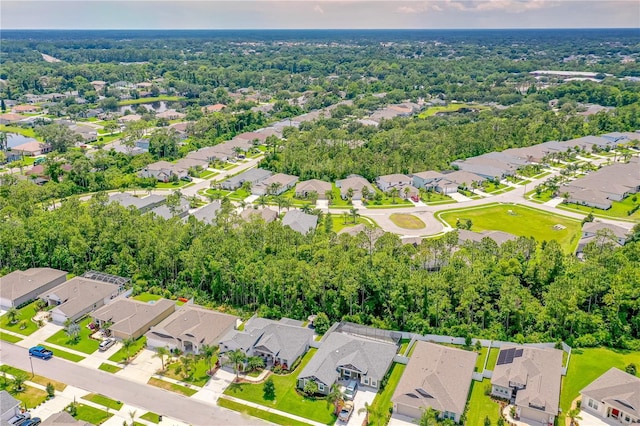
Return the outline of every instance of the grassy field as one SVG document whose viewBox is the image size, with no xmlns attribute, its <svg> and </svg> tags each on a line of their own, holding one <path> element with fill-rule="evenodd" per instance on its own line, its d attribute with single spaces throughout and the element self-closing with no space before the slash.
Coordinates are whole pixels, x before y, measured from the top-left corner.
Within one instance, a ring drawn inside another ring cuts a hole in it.
<svg viewBox="0 0 640 426">
<path fill-rule="evenodd" d="M 468 404 L 467 420 L 466 425 L 469 426 L 484 426 L 484 420 L 487 416 L 491 420 L 491 424 L 495 425 L 500 417 L 499 408 L 499 404 L 491 400 L 491 398 L 484 394 L 485 388 L 486 386 L 490 386 L 490 379 L 484 379 L 482 382 L 472 381 L 471 395 Z"/>
<path fill-rule="evenodd" d="M 77 324 L 80 326 L 79 338 L 76 343 L 71 340 L 64 329 L 60 330 L 46 340 L 46 342 L 69 348 L 81 352 L 88 354 L 91 354 L 97 350 L 100 342 L 97 340 L 91 339 L 90 335 L 94 332 L 86 326 L 92 321 L 89 317 Z"/>
<path fill-rule="evenodd" d="M 162 295 L 157 295 L 145 292 L 138 295 L 132 297 L 133 300 L 144 302 L 156 301 L 162 299 Z"/>
<path fill-rule="evenodd" d="M 167 390 L 187 396 L 191 396 L 198 392 L 197 390 L 176 384 L 152 377 L 147 383 L 153 386 Z"/>
<path fill-rule="evenodd" d="M 128 354 L 131 360 L 146 344 L 146 336 L 141 336 L 143 337 L 138 338 L 129 350 Z M 124 348 L 120 348 L 118 351 L 109 358 L 110 361 L 119 362 L 126 361 L 127 357 L 127 351 L 124 350 Z"/>
<path fill-rule="evenodd" d="M 55 348 L 42 344 L 44 347 L 52 351 L 53 351 L 55 357 L 57 357 L 65 359 L 74 362 L 78 362 L 86 358 L 84 357 L 79 355 Z"/>
<path fill-rule="evenodd" d="M 193 366 L 190 376 L 186 377 L 186 378 L 181 374 L 176 373 L 176 369 L 182 364 L 179 361 L 166 366 L 166 370 L 162 375 L 176 380 L 187 382 L 196 386 L 202 387 L 209 381 L 210 377 L 207 373 L 209 369 L 209 364 L 204 361 L 204 359 L 199 359 Z M 215 365 L 216 357 L 211 361 L 211 365 Z"/>
<path fill-rule="evenodd" d="M 77 413 L 75 419 L 82 421 L 88 422 L 94 425 L 100 425 L 113 416 L 113 414 L 84 404 L 77 404 Z"/>
<path fill-rule="evenodd" d="M 272 375 L 273 380 L 275 387 L 276 398 L 272 401 L 263 399 L 263 384 L 249 384 L 245 383 L 237 384 L 232 384 L 225 390 L 225 394 L 231 396 L 297 415 L 325 424 L 333 424 L 335 418 L 332 405 L 327 406 L 326 401 L 321 399 L 316 400 L 312 400 L 302 396 L 296 391 L 297 377 L 299 373 L 306 365 L 315 353 L 316 349 L 311 349 L 304 357 L 297 370 L 287 375 Z"/>
<path fill-rule="evenodd" d="M 308 426 L 308 424 L 286 417 L 273 413 L 247 406 L 243 404 L 223 398 L 219 398 L 218 401 L 219 406 L 245 414 L 254 417 L 262 419 L 274 424 L 290 426 Z"/>
<path fill-rule="evenodd" d="M 35 132 L 33 128 L 24 128 L 17 126 L 0 125 L 0 132 L 14 133 L 22 135 L 26 137 L 37 139 Z"/>
<path fill-rule="evenodd" d="M 23 385 L 23 390 L 19 391 L 15 391 L 12 386 L 10 381 L 8 380 L 6 385 L 0 382 L 0 390 L 6 390 L 14 397 L 22 402 L 23 407 L 30 409 L 34 408 L 38 406 L 46 401 L 48 396 L 46 392 L 40 389 L 27 385 Z"/>
<path fill-rule="evenodd" d="M 625 366 L 630 363 L 634 363 L 640 367 L 640 352 L 622 351 L 605 348 L 586 348 L 584 349 L 573 349 L 569 363 L 567 374 L 563 379 L 560 404 L 563 413 L 567 413 L 573 400 L 579 396 L 579 392 L 590 383 L 602 374 L 611 368 L 616 367 L 624 371 Z M 558 424 L 564 424 L 562 421 Z"/>
<path fill-rule="evenodd" d="M 486 369 L 489 370 L 493 370 L 497 361 L 497 360 L 499 353 L 499 348 L 495 347 L 492 347 L 490 351 L 488 361 L 487 359 L 487 364 Z"/>
<path fill-rule="evenodd" d="M 426 227 L 425 223 L 420 219 L 414 215 L 394 213 L 390 215 L 389 219 L 397 226 L 401 228 L 408 229 L 421 229 Z"/>
<path fill-rule="evenodd" d="M 358 224 L 367 224 L 371 223 L 366 219 L 361 217 L 356 218 L 356 223 L 354 224 L 351 216 L 347 217 L 346 224 L 344 218 L 340 215 L 332 214 L 331 218 L 333 223 L 332 228 L 333 232 L 338 232 L 345 228 L 352 227 Z"/>
<path fill-rule="evenodd" d="M 158 189 L 178 189 L 183 187 L 190 183 L 190 182 L 182 180 L 177 181 L 179 182 L 157 182 L 156 187 Z"/>
<path fill-rule="evenodd" d="M 574 204 L 563 204 L 559 207 L 567 210 L 576 211 L 585 214 L 592 213 L 597 216 L 604 216 L 629 220 L 640 220 L 640 209 L 631 215 L 627 214 L 631 209 L 640 204 L 640 194 L 638 195 L 632 195 L 627 197 L 622 201 L 613 201 L 610 209 L 605 210 Z M 636 197 L 636 202 L 632 201 L 634 197 Z"/>
<path fill-rule="evenodd" d="M 53 384 L 57 391 L 63 391 L 67 385 L 65 384 L 42 376 L 36 375 L 32 377 L 31 374 L 25 371 L 11 366 L 5 365 L 0 365 L 0 371 L 5 372 L 11 375 L 14 375 L 19 373 L 23 374 L 27 376 L 31 382 L 39 384 L 45 386 L 49 383 Z"/>
<path fill-rule="evenodd" d="M 481 350 L 478 354 L 478 356 L 476 360 L 476 364 L 475 369 L 474 371 L 478 372 L 482 372 L 483 370 L 484 363 L 487 353 L 488 348 L 483 346 Z"/>
<path fill-rule="evenodd" d="M 37 313 L 36 302 L 33 302 L 17 310 L 18 314 L 17 322 L 13 324 L 10 324 L 8 315 L 6 314 L 0 317 L 0 328 L 24 335 L 30 335 L 38 329 L 37 324 L 30 319 Z"/>
<path fill-rule="evenodd" d="M 464 103 L 456 103 L 443 106 L 433 106 L 422 112 L 417 116 L 420 118 L 427 118 L 441 112 L 456 112 L 464 108 L 473 109 L 485 109 L 489 107 L 481 105 L 472 105 Z"/>
<path fill-rule="evenodd" d="M 110 364 L 104 363 L 102 363 L 98 368 L 103 371 L 108 372 L 114 374 L 122 370 L 122 368 Z"/>
<path fill-rule="evenodd" d="M 0 340 L 9 342 L 10 343 L 16 343 L 22 340 L 22 338 L 6 333 L 0 332 Z"/>
<path fill-rule="evenodd" d="M 368 422 L 375 425 L 380 424 L 387 424 L 390 413 L 389 409 L 392 405 L 391 399 L 401 377 L 407 365 L 397 363 L 393 363 L 390 369 L 389 379 L 384 390 L 383 390 L 376 395 L 372 404 L 373 408 Z M 373 411 L 379 411 L 384 416 L 384 419 L 379 419 L 373 415 Z M 381 408 L 379 410 L 375 408 L 377 407 Z"/>
<path fill-rule="evenodd" d="M 158 414 L 152 412 L 148 412 L 144 414 L 139 418 L 148 421 L 152 423 L 158 424 L 160 422 L 160 418 Z"/>
<path fill-rule="evenodd" d="M 100 394 L 91 393 L 81 398 L 109 408 L 116 411 L 120 410 L 124 403 L 112 399 Z"/>
<path fill-rule="evenodd" d="M 159 96 L 157 97 L 148 97 L 136 99 L 131 99 L 118 102 L 118 106 L 134 105 L 141 104 L 146 104 L 155 102 L 166 101 L 178 101 L 184 99 L 178 96 Z"/>
<path fill-rule="evenodd" d="M 569 253 L 574 249 L 579 237 L 581 223 L 577 220 L 518 205 L 489 205 L 477 208 L 449 210 L 438 213 L 437 216 L 455 228 L 457 219 L 472 219 L 472 231 L 494 230 L 507 232 L 518 236 L 533 237 L 539 242 L 546 240 L 555 240 L 559 242 L 565 252 Z M 563 230 L 553 230 L 555 224 L 565 226 Z"/>
</svg>

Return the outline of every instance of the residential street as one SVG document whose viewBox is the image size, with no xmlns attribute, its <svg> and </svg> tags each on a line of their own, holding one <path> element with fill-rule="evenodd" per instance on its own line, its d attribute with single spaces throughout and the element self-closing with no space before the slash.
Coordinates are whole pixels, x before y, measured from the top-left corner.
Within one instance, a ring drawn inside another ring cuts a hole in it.
<svg viewBox="0 0 640 426">
<path fill-rule="evenodd" d="M 55 357 L 48 361 L 32 358 L 34 373 L 92 392 L 95 392 L 143 409 L 174 418 L 189 424 L 205 426 L 214 425 L 261 425 L 268 424 L 255 418 L 244 416 L 238 413 L 218 407 L 212 400 L 211 404 L 154 387 L 149 385 L 137 383 L 106 372 L 86 367 Z M 2 362 L 30 372 L 31 368 L 28 354 L 25 348 L 2 341 L 0 345 L 0 358 Z"/>
</svg>

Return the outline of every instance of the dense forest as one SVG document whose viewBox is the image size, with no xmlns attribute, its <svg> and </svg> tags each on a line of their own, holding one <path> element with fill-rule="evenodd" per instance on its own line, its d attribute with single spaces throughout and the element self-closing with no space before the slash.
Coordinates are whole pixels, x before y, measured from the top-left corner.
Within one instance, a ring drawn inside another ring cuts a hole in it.
<svg viewBox="0 0 640 426">
<path fill-rule="evenodd" d="M 255 310 L 268 317 L 288 316 L 301 319 L 324 311 L 331 320 L 344 319 L 389 328 L 426 333 L 444 333 L 523 341 L 566 341 L 576 346 L 608 345 L 640 351 L 640 226 L 636 226 L 631 242 L 616 250 L 607 243 L 593 244 L 585 249 L 586 262 L 564 254 L 556 241 L 538 242 L 525 238 L 498 246 L 490 240 L 452 250 L 458 241 L 454 232 L 440 239 L 425 240 L 419 246 L 403 245 L 398 237 L 389 233 L 376 240 L 371 232 L 355 236 L 337 235 L 322 223 L 316 232 L 305 237 L 275 222 L 267 225 L 259 221 L 246 223 L 239 220 L 227 204 L 214 226 L 195 221 L 165 220 L 107 203 L 106 195 L 95 196 L 89 204 L 70 199 L 53 211 L 37 207 L 24 182 L 4 188 L 0 213 L 0 272 L 45 265 L 79 274 L 90 268 L 133 278 L 136 290 L 149 289 L 168 296 L 195 297 L 197 302 L 251 314 Z M 434 264 L 442 267 L 432 272 Z"/>
</svg>

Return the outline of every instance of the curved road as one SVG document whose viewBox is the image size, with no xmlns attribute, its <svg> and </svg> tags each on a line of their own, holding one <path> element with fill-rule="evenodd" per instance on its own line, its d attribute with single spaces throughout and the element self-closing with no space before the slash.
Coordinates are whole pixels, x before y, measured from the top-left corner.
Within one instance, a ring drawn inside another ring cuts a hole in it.
<svg viewBox="0 0 640 426">
<path fill-rule="evenodd" d="M 91 392 L 95 392 L 159 414 L 168 416 L 189 424 L 201 426 L 220 425 L 264 425 L 268 424 L 256 418 L 246 416 L 217 406 L 213 400 L 210 404 L 148 385 L 130 381 L 119 376 L 79 365 L 75 363 L 54 357 L 47 361 L 36 358 L 32 359 L 35 373 Z M 0 341 L 0 358 L 4 364 L 8 364 L 29 372 L 31 369 L 28 352 L 25 348 L 2 341 Z"/>
</svg>

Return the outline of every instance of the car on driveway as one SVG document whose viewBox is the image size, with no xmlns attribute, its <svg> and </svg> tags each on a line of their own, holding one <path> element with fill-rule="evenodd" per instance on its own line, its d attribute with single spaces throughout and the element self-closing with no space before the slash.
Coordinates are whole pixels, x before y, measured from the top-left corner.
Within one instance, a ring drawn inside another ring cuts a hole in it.
<svg viewBox="0 0 640 426">
<path fill-rule="evenodd" d="M 49 350 L 42 346 L 36 346 L 29 349 L 29 354 L 30 356 L 34 356 L 45 360 L 51 359 L 53 355 L 53 351 Z"/>
<path fill-rule="evenodd" d="M 110 337 L 101 341 L 101 342 L 99 345 L 99 350 L 101 351 L 105 351 L 114 345 L 116 342 L 115 338 Z"/>
<path fill-rule="evenodd" d="M 350 380 L 347 385 L 345 389 L 344 394 L 346 400 L 352 400 L 354 399 L 357 392 L 358 384 L 359 383 L 355 380 Z"/>
<path fill-rule="evenodd" d="M 354 403 L 351 401 L 345 401 L 343 406 L 339 414 L 338 415 L 338 420 L 342 422 L 347 423 L 349 420 L 353 412 L 354 407 Z"/>
<path fill-rule="evenodd" d="M 39 417 L 35 417 L 21 424 L 21 426 L 36 426 L 41 424 L 41 420 Z"/>
</svg>

